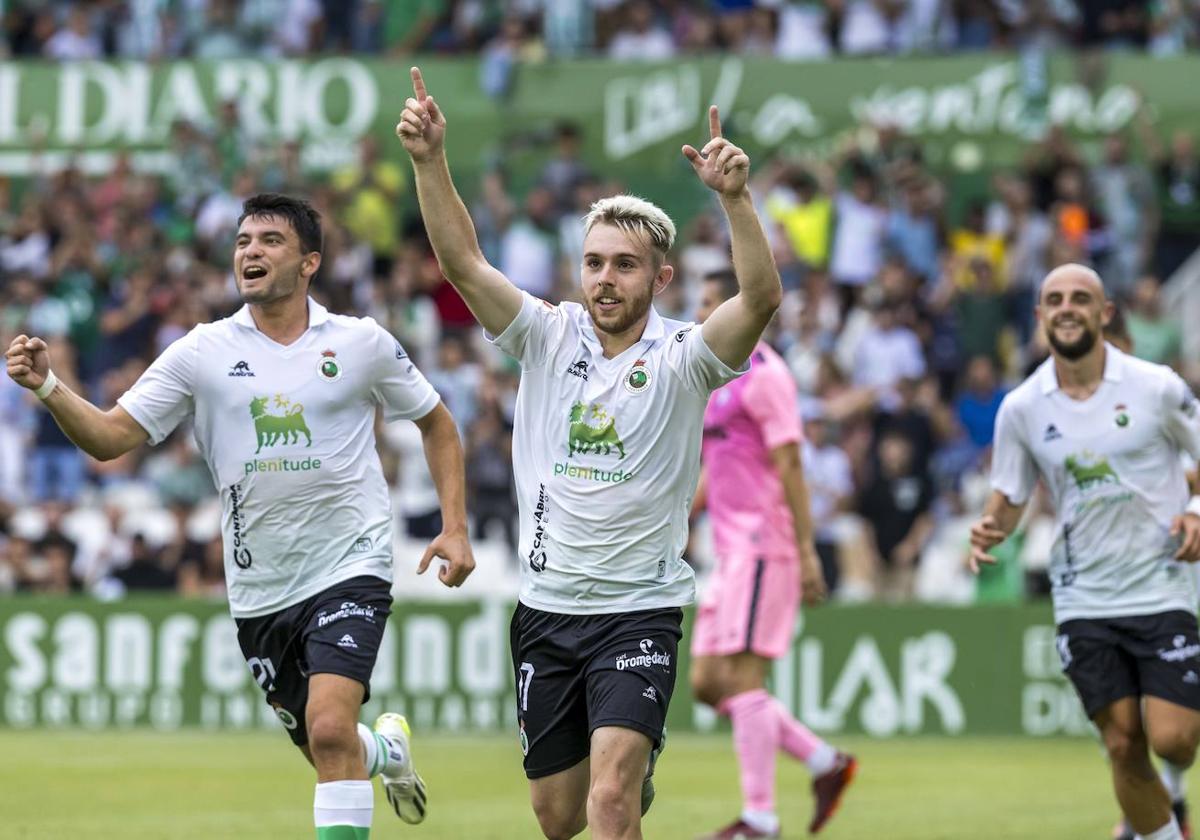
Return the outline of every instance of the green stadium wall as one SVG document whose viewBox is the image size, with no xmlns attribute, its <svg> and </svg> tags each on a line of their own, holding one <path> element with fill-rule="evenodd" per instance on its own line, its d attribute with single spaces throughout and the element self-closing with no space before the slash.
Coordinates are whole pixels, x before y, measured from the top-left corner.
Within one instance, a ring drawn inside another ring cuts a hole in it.
<svg viewBox="0 0 1200 840">
<path fill-rule="evenodd" d="M 782 701 L 813 728 L 828 733 L 855 732 L 874 736 L 979 734 L 1045 736 L 1086 734 L 1091 731 L 1071 687 L 1060 674 L 1049 607 L 992 605 L 967 608 L 912 606 L 827 607 L 807 612 L 794 649 L 775 666 L 773 688 Z M 281 727 L 257 687 L 237 646 L 235 627 L 223 604 L 140 597 L 118 602 L 10 597 L 0 601 L 0 728 L 77 727 L 86 729 L 199 727 L 226 730 Z M 363 714 L 369 719 L 383 709 L 403 711 L 423 730 L 515 733 L 512 672 L 508 648 L 509 603 L 478 601 L 458 603 L 400 602 L 390 621 L 373 680 L 373 697 Z M 688 688 L 688 656 L 682 652 L 669 721 L 671 729 L 706 731 L 719 725 L 710 709 L 692 702 Z"/>
<path fill-rule="evenodd" d="M 31 150 L 37 145 L 61 161 L 64 152 L 79 152 L 92 172 L 103 167 L 114 149 L 131 149 L 144 165 L 166 171 L 170 124 L 179 117 L 209 125 L 220 101 L 237 97 L 248 136 L 301 141 L 309 165 L 322 170 L 351 159 L 356 138 L 374 132 L 395 157 L 402 153 L 391 132 L 411 88 L 407 70 L 417 60 L 450 121 L 448 153 L 459 176 L 470 177 L 500 158 L 510 163 L 519 186 L 529 180 L 549 150 L 554 123 L 569 118 L 584 128 L 586 158 L 604 166 L 602 174 L 622 181 L 684 218 L 707 197 L 678 151 L 682 143 L 707 139 L 706 106 L 715 101 L 726 117 L 727 134 L 755 156 L 767 151 L 826 155 L 865 119 L 886 120 L 921 138 L 927 159 L 937 168 L 970 173 L 1017 162 L 1030 134 L 1046 117 L 1087 142 L 1130 125 L 1142 95 L 1151 105 L 1151 116 L 1164 131 L 1194 123 L 1196 94 L 1183 80 L 1200 77 L 1200 55 L 1163 59 L 1139 55 L 1105 55 L 1081 64 L 1069 56 L 1054 57 L 1046 68 L 1021 62 L 1014 55 L 976 54 L 938 58 L 853 59 L 791 64 L 770 59 L 718 56 L 659 64 L 581 60 L 519 65 L 505 98 L 491 99 L 480 87 L 480 60 L 432 58 L 394 61 L 333 57 L 307 61 L 230 60 L 209 62 L 5 62 L 0 65 L 0 173 L 27 174 L 36 163 Z"/>
</svg>

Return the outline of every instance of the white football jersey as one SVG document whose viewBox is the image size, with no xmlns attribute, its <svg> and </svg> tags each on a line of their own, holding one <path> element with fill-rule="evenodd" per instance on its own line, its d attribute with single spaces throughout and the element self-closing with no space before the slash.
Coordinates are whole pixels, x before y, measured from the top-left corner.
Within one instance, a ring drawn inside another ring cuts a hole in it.
<svg viewBox="0 0 1200 840">
<path fill-rule="evenodd" d="M 1043 477 L 1057 509 L 1057 532 L 1049 569 L 1057 620 L 1153 614 L 1176 609 L 1193 610 L 1192 584 L 1181 564 L 1173 559 L 1180 542 L 1168 534 L 1172 518 L 1183 513 L 1190 495 L 1179 453 L 1200 454 L 1200 412 L 1196 398 L 1183 380 L 1167 367 L 1141 361 L 1108 344 L 1101 386 L 1087 400 L 1074 400 L 1060 390 L 1052 357 L 1003 400 L 997 417 L 991 485 L 1016 505 L 1028 500 L 1039 474 Z"/>
<path fill-rule="evenodd" d="M 525 293 L 520 313 L 494 343 L 522 363 L 522 373 L 514 422 L 513 460 L 520 515 L 521 602 L 535 609 L 568 614 L 609 613 L 682 606 L 695 600 L 694 574 L 682 558 L 687 538 L 689 509 L 699 475 L 703 416 L 711 391 L 739 375 L 711 353 L 696 324 L 664 320 L 652 309 L 642 339 L 614 358 L 606 360 L 588 312 L 576 302 L 553 306 Z"/>
<path fill-rule="evenodd" d="M 308 330 L 289 346 L 280 345 L 258 330 L 247 307 L 220 321 L 200 325 L 169 346 L 118 402 L 147 432 L 153 445 L 162 441 L 187 416 L 194 415 L 196 440 L 221 496 L 226 579 L 231 612 L 236 617 L 264 616 L 296 603 L 340 581 L 364 574 L 392 580 L 392 519 L 388 491 L 374 444 L 375 405 L 382 405 L 386 420 L 421 418 L 438 405 L 438 395 L 406 355 L 400 344 L 373 320 L 332 314 L 310 298 Z"/>
</svg>

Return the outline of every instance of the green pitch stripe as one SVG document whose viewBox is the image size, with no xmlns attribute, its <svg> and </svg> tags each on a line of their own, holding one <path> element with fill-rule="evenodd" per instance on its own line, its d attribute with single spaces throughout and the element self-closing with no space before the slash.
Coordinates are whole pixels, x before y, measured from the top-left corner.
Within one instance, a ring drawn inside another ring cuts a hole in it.
<svg viewBox="0 0 1200 840">
<path fill-rule="evenodd" d="M 340 825 L 334 826 L 317 827 L 317 840 L 368 840 L 370 829 L 366 827 Z"/>
</svg>

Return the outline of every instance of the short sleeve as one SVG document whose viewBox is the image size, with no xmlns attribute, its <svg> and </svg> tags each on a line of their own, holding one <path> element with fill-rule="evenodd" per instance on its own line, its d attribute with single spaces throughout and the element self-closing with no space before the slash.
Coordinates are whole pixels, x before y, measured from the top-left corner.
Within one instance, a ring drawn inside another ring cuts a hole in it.
<svg viewBox="0 0 1200 840">
<path fill-rule="evenodd" d="M 415 420 L 425 416 L 436 407 L 440 399 L 434 388 L 416 367 L 399 341 L 374 321 L 370 321 L 374 342 L 371 390 L 372 399 L 383 407 L 385 421 L 390 422 L 402 419 Z"/>
<path fill-rule="evenodd" d="M 166 438 L 184 419 L 194 413 L 194 383 L 199 346 L 196 331 L 193 330 L 168 346 L 128 391 L 116 401 L 147 433 L 151 444 L 156 445 Z"/>
<path fill-rule="evenodd" d="M 744 388 L 742 402 L 746 411 L 758 425 L 767 449 L 773 449 L 784 444 L 798 443 L 803 439 L 797 401 L 797 390 L 795 382 L 788 371 L 780 365 L 770 363 L 764 359 L 760 366 L 753 367 Z M 751 358 L 759 358 L 759 351 L 755 351 Z"/>
<path fill-rule="evenodd" d="M 485 331 L 485 336 L 489 341 L 519 362 L 523 370 L 537 369 L 547 362 L 564 339 L 569 327 L 569 318 L 562 306 L 555 306 L 526 292 L 522 292 L 523 299 L 521 309 L 510 325 L 500 335 L 492 336 Z"/>
<path fill-rule="evenodd" d="M 668 365 L 688 389 L 699 394 L 707 394 L 749 371 L 749 361 L 738 370 L 729 367 L 714 354 L 703 339 L 702 332 L 695 324 L 690 324 L 669 334 L 665 339 L 668 343 L 665 354 Z"/>
<path fill-rule="evenodd" d="M 997 416 L 993 446 L 991 477 L 991 487 L 1006 497 L 1012 505 L 1022 505 L 1028 500 L 1036 483 L 1037 474 L 1036 465 L 1024 441 L 1011 395 L 1003 399 Z"/>
<path fill-rule="evenodd" d="M 1163 402 L 1161 409 L 1167 436 L 1181 449 L 1196 459 L 1200 459 L 1200 404 L 1187 383 L 1175 372 L 1171 371 L 1165 384 Z"/>
</svg>

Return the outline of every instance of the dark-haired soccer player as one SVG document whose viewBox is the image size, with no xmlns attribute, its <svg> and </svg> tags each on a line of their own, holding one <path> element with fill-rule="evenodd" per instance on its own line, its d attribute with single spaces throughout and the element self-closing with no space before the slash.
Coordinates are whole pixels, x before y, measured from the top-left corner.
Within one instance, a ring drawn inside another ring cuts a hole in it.
<svg viewBox="0 0 1200 840">
<path fill-rule="evenodd" d="M 378 405 L 388 420 L 411 419 L 420 427 L 446 525 L 421 558 L 420 573 L 436 554 L 449 561 L 438 574 L 445 585 L 459 586 L 474 568 L 466 527 L 463 458 L 454 420 L 396 340 L 373 320 L 331 314 L 307 295 L 321 261 L 321 218 L 305 201 L 267 193 L 245 201 L 235 242 L 234 269 L 243 307 L 230 317 L 198 326 L 168 347 L 111 410 L 104 412 L 57 381 L 43 339 L 19 335 L 7 351 L 7 374 L 39 397 L 71 440 L 97 460 L 113 459 L 147 441 L 157 445 L 186 417 L 194 418 L 195 437 L 222 497 L 225 570 L 230 605 L 247 665 L 294 742 L 317 770 L 314 821 L 319 840 L 361 840 L 368 836 L 374 804 L 370 777 L 381 773 L 387 797 L 402 820 L 413 823 L 424 820 L 427 793 L 412 764 L 407 723 L 399 714 L 383 714 L 372 731 L 358 722 L 391 603 L 392 539 L 388 491 L 375 449 L 374 420 Z"/>
</svg>

